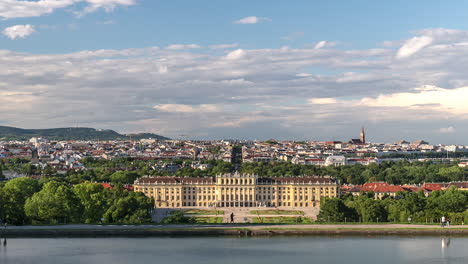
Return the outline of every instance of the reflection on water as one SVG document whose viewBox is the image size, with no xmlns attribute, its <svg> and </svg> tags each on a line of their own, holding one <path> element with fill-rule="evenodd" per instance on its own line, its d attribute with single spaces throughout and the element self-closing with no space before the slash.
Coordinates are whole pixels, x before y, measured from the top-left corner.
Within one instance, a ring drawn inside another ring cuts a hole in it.
<svg viewBox="0 0 468 264">
<path fill-rule="evenodd" d="M 432 237 L 288 237 L 254 238 L 215 237 L 207 238 L 192 238 L 80 238 L 58 239 L 8 239 L 8 246 L 0 248 L 0 263 L 17 263 L 21 264 L 38 263 L 58 263 L 63 264 L 100 263 L 104 264 L 135 263 L 173 263 L 208 264 L 212 263 L 221 264 L 236 264 L 317 263 L 325 264 L 330 263 L 377 263 L 382 264 L 393 263 L 468 263 L 468 253 L 463 247 L 468 243 L 468 238 Z M 442 251 L 437 249 L 441 247 Z"/>
<path fill-rule="evenodd" d="M 451 239 L 448 237 L 443 237 L 441 240 L 441 248 L 444 249 L 448 248 L 450 245 Z"/>
</svg>

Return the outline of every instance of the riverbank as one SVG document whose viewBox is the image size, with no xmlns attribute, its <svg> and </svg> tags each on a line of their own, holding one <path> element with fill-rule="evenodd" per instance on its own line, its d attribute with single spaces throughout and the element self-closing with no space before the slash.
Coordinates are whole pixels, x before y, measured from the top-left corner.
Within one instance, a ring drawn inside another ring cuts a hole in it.
<svg viewBox="0 0 468 264">
<path fill-rule="evenodd" d="M 348 235 L 355 236 L 383 236 L 387 235 L 392 236 L 442 236 L 440 235 L 468 236 L 468 226 L 453 226 L 449 228 L 444 228 L 434 225 L 387 224 L 379 224 L 377 225 L 134 225 L 114 225 L 110 226 L 90 225 L 37 226 L 9 226 L 7 229 L 0 232 L 2 238 L 4 233 L 8 238 L 19 237 L 142 237 L 209 236 L 283 236 L 344 236 Z"/>
</svg>

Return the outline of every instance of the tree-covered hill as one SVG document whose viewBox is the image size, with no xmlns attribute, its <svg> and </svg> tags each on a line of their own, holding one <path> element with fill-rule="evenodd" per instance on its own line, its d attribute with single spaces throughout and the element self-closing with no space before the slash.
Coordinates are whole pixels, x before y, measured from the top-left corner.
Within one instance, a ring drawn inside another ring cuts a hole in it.
<svg viewBox="0 0 468 264">
<path fill-rule="evenodd" d="M 53 140 L 121 140 L 130 139 L 152 138 L 162 140 L 167 140 L 168 138 L 155 134 L 149 133 L 136 134 L 131 136 L 120 134 L 113 130 L 103 130 L 91 128 L 81 127 L 56 128 L 46 129 L 26 129 L 4 126 L 0 126 L 0 140 L 27 140 L 33 137 L 46 137 Z"/>
</svg>

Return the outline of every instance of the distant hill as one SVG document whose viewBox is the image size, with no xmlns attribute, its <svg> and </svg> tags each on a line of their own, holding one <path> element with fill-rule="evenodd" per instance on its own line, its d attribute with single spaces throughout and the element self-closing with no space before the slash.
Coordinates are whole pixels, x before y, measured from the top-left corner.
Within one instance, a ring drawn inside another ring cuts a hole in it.
<svg viewBox="0 0 468 264">
<path fill-rule="evenodd" d="M 46 137 L 52 140 L 122 140 L 131 139 L 138 140 L 144 138 L 152 138 L 160 140 L 167 140 L 170 139 L 156 134 L 148 133 L 144 133 L 128 135 L 120 134 L 113 130 L 105 130 L 82 127 L 78 127 L 43 129 L 24 129 L 6 126 L 0 126 L 0 139 L 7 140 L 27 140 L 33 137 Z"/>
<path fill-rule="evenodd" d="M 132 134 L 125 134 L 125 136 L 131 139 L 136 140 L 146 139 L 151 138 L 161 140 L 167 140 L 171 139 L 169 138 L 155 134 L 151 133 L 134 133 Z"/>
</svg>

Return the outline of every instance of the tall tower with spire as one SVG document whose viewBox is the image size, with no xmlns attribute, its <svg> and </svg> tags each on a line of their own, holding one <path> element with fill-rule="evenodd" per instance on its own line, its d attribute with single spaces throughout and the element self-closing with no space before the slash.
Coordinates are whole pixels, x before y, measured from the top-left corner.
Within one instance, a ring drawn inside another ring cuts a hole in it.
<svg viewBox="0 0 468 264">
<path fill-rule="evenodd" d="M 365 141 L 365 134 L 364 127 L 361 128 L 360 136 L 360 140 L 362 144 L 363 144 L 367 143 Z"/>
</svg>

